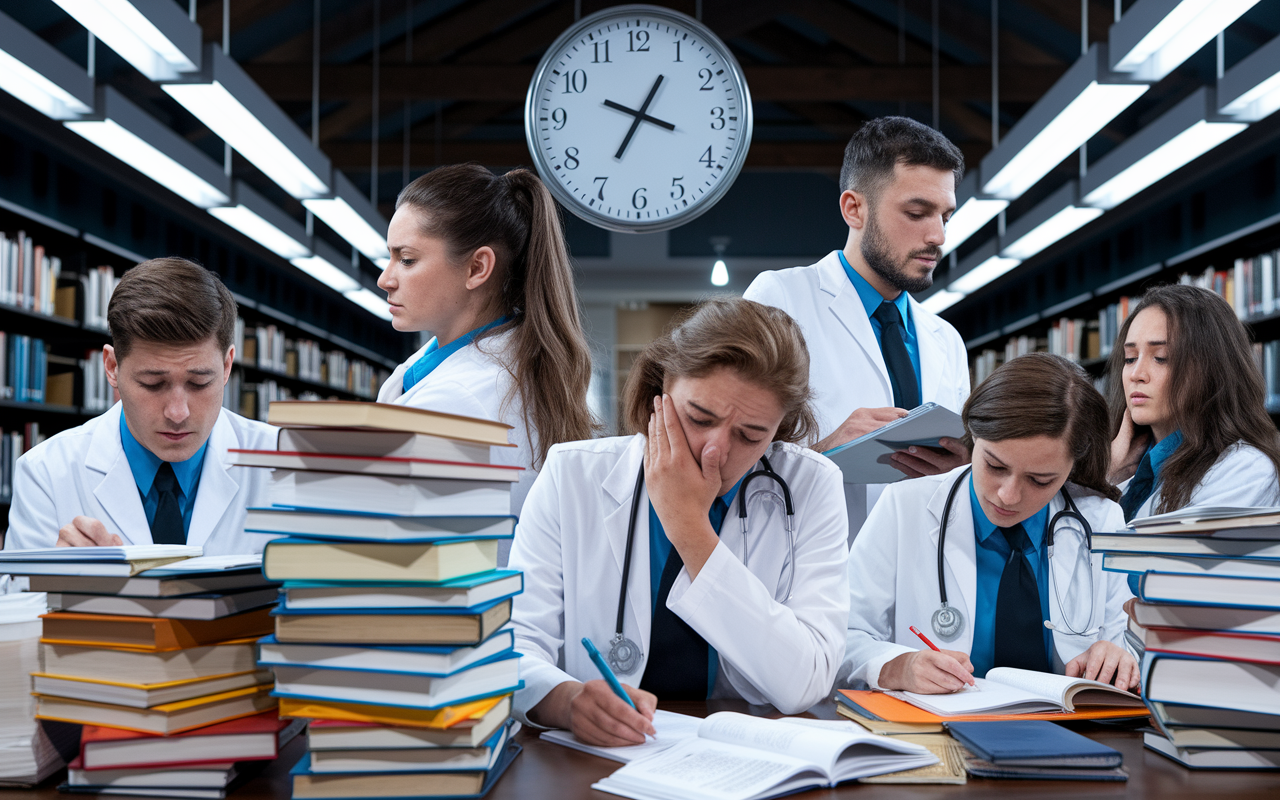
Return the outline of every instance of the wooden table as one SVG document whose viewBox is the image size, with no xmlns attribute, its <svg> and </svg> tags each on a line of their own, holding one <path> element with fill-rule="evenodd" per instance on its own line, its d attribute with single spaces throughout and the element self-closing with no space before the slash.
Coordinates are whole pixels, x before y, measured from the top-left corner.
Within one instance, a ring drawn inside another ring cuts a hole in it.
<svg viewBox="0 0 1280 800">
<path fill-rule="evenodd" d="M 1130 779 L 1126 782 L 1027 781 L 970 779 L 967 785 L 864 785 L 852 783 L 830 790 L 813 791 L 790 796 L 804 800 L 884 797 L 898 799 L 1004 796 L 1009 797 L 1185 798 L 1195 797 L 1280 799 L 1280 772 L 1225 772 L 1191 771 L 1143 747 L 1141 733 L 1116 727 L 1089 723 L 1075 723 L 1073 729 L 1122 752 Z M 539 740 L 535 732 L 525 729 L 517 737 L 525 748 L 488 796 L 488 800 L 606 800 L 615 796 L 591 790 L 591 784 L 616 770 L 620 764 Z M 229 796 L 234 800 L 285 800 L 291 796 L 288 770 L 305 752 L 303 737 L 299 737 L 262 773 Z M 705 703 L 661 703 L 662 709 L 699 716 L 715 711 L 728 710 L 767 716 L 779 716 L 771 707 L 749 706 L 741 701 L 712 701 Z M 59 795 L 55 788 L 65 773 L 61 773 L 35 790 L 2 790 L 0 797 L 4 800 L 66 800 L 76 795 Z M 811 708 L 811 717 L 839 719 L 831 702 Z"/>
</svg>

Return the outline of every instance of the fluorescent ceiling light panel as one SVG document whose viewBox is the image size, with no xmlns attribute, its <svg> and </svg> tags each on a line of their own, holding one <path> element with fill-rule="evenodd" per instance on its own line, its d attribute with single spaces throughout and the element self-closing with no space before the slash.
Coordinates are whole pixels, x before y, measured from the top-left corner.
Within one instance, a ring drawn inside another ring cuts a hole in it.
<svg viewBox="0 0 1280 800">
<path fill-rule="evenodd" d="M 1217 95 L 1221 113 L 1242 121 L 1251 122 L 1260 120 L 1280 109 L 1280 37 L 1276 37 L 1228 70 L 1218 82 Z"/>
<path fill-rule="evenodd" d="M 372 261 L 390 258 L 385 235 L 388 224 L 371 204 L 340 171 L 335 170 L 330 179 L 334 190 L 332 196 L 303 200 L 304 205 L 326 224 Z"/>
<path fill-rule="evenodd" d="M 49 117 L 60 120 L 73 119 L 92 110 L 94 99 L 94 82 L 83 69 L 38 36 L 8 16 L 0 12 L 0 88 Z"/>
<path fill-rule="evenodd" d="M 171 0 L 53 0 L 95 36 L 152 81 L 171 80 L 184 73 L 199 71 L 200 64 L 201 29 Z"/>
<path fill-rule="evenodd" d="M 343 294 L 347 299 L 385 320 L 391 320 L 392 316 L 388 304 L 385 299 L 365 288 Z"/>
<path fill-rule="evenodd" d="M 729 275 L 727 271 L 727 266 L 723 260 L 717 260 L 714 264 L 710 279 L 713 286 L 721 287 L 729 284 Z"/>
<path fill-rule="evenodd" d="M 1102 65 L 1102 48 L 1095 44 L 1058 81 L 1014 126 L 996 149 L 983 158 L 981 165 L 983 194 L 1010 200 L 1017 198 L 1080 147 L 1150 88 L 1146 84 L 1112 82 Z"/>
<path fill-rule="evenodd" d="M 1130 74 L 1139 80 L 1157 81 L 1165 77 L 1212 40 L 1229 25 L 1256 4 L 1259 0 L 1138 0 L 1110 30 L 1109 41 L 1113 70 Z"/>
<path fill-rule="evenodd" d="M 349 274 L 326 259 L 316 254 L 304 257 L 291 259 L 291 263 L 317 280 L 341 293 L 352 292 L 360 287 L 359 282 Z"/>
<path fill-rule="evenodd" d="M 232 205 L 208 209 L 209 213 L 283 258 L 289 260 L 311 256 L 311 249 L 305 244 L 307 237 L 304 226 L 278 207 L 268 201 L 241 181 L 235 181 Z"/>
<path fill-rule="evenodd" d="M 98 88 L 95 118 L 65 122 L 66 127 L 200 208 L 224 205 L 229 202 L 230 185 L 220 166 L 184 139 L 131 103 L 109 86 Z"/>
<path fill-rule="evenodd" d="M 936 314 L 950 307 L 960 300 L 965 296 L 963 293 L 944 289 L 934 293 L 921 302 L 921 306 L 926 310 Z"/>
<path fill-rule="evenodd" d="M 1072 205 L 1062 209 L 1045 221 L 1017 239 L 1003 250 L 1002 255 L 1019 261 L 1028 259 L 1102 215 L 1103 211 L 1099 208 L 1079 207 Z"/>
<path fill-rule="evenodd" d="M 944 256 L 950 253 L 994 218 L 1009 205 L 1009 201 L 1002 199 L 994 199 L 975 197 L 969 197 L 952 216 L 946 226 L 946 237 L 941 249 Z"/>
<path fill-rule="evenodd" d="M 1086 195 L 1083 199 L 1086 204 L 1103 209 L 1111 209 L 1167 176 L 1245 129 L 1247 123 L 1215 122 L 1200 120 Z"/>
<path fill-rule="evenodd" d="M 947 290 L 964 295 L 972 293 L 990 283 L 1016 267 L 1021 263 L 1020 259 L 997 256 L 992 256 L 950 283 Z"/>
<path fill-rule="evenodd" d="M 164 90 L 243 156 L 293 197 L 300 199 L 322 197 L 330 191 L 326 181 L 330 173 L 330 162 L 245 72 L 216 46 L 207 45 L 204 54 L 204 67 L 197 82 L 168 83 L 163 85 Z"/>
</svg>

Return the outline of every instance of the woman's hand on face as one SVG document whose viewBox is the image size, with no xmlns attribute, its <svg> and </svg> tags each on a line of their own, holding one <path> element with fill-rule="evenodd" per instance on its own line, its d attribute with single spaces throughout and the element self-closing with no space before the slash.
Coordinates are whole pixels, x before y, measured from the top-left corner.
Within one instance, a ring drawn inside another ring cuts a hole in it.
<svg viewBox="0 0 1280 800">
<path fill-rule="evenodd" d="M 973 675 L 973 666 L 967 654 L 958 651 L 942 650 L 919 650 L 893 658 L 883 666 L 878 682 L 883 689 L 908 691 L 924 694 L 938 694 L 953 693 L 966 687 L 976 685 Z"/>
<path fill-rule="evenodd" d="M 1149 434 L 1136 435 L 1135 427 L 1129 410 L 1126 409 L 1120 428 L 1112 444 L 1110 479 L 1112 483 L 1119 483 L 1133 477 L 1141 460 L 1147 449 Z"/>
<path fill-rule="evenodd" d="M 1065 665 L 1065 674 L 1069 677 L 1078 677 L 1112 684 L 1121 689 L 1128 690 L 1136 690 L 1139 685 L 1139 668 L 1135 658 L 1123 648 L 1109 641 L 1098 641 Z"/>
<path fill-rule="evenodd" d="M 716 445 L 708 444 L 701 454 L 701 467 L 691 451 L 670 396 L 655 397 L 654 412 L 650 418 L 645 463 L 645 477 L 651 503 L 673 545 L 678 549 L 692 579 L 718 540 L 709 522 L 708 512 L 721 489 L 720 465 L 722 455 Z M 706 550 L 700 560 L 686 549 Z"/>
</svg>

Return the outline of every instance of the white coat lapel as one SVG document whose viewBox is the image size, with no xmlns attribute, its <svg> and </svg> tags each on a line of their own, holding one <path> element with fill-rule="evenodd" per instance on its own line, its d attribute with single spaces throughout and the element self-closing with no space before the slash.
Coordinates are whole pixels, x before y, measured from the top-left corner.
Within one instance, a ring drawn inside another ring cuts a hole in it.
<svg viewBox="0 0 1280 800">
<path fill-rule="evenodd" d="M 104 476 L 94 489 L 93 494 L 112 526 L 119 531 L 125 544 L 150 544 L 152 540 L 140 494 L 121 441 L 119 426 L 123 407 L 119 402 L 104 415 L 95 430 L 85 461 L 85 467 Z"/>
<path fill-rule="evenodd" d="M 230 422 L 221 412 L 209 438 L 190 524 L 188 528 L 187 543 L 194 546 L 204 546 L 218 526 L 240 488 L 238 483 L 228 474 L 231 462 L 228 451 L 242 446 Z M 227 531 L 228 535 L 238 535 L 243 531 Z"/>
<path fill-rule="evenodd" d="M 949 604 L 963 610 L 965 625 L 959 639 L 942 646 L 967 652 L 972 649 L 973 626 L 976 608 L 976 547 L 973 518 L 970 512 L 969 486 L 971 478 L 965 477 L 961 482 L 952 505 L 944 552 L 946 583 Z M 940 525 L 947 496 L 961 471 L 950 472 L 930 499 L 928 507 L 933 519 L 939 520 Z M 930 534 L 932 549 L 929 555 L 936 556 L 940 527 L 933 527 Z M 936 579 L 927 582 L 937 592 Z M 937 570 L 930 568 L 928 573 L 933 577 Z M 931 557 L 929 563 L 931 567 L 935 563 Z"/>
<path fill-rule="evenodd" d="M 603 528 L 615 560 L 617 583 L 607 584 L 601 579 L 601 584 L 620 588 L 627 547 L 627 530 L 633 503 L 635 482 L 643 460 L 646 438 L 637 434 L 621 455 L 602 483 L 605 493 L 617 506 L 606 511 Z M 639 642 L 643 653 L 647 655 L 652 617 L 649 574 L 650 570 L 649 547 L 649 507 L 647 490 L 642 490 L 635 526 L 626 601 L 631 624 L 636 625 L 634 629 L 627 627 L 628 621 L 624 620 L 625 631 Z M 608 605 L 611 624 L 615 617 L 616 588 L 611 588 L 598 601 Z"/>
<path fill-rule="evenodd" d="M 909 302 L 916 333 L 920 365 L 922 402 L 936 402 L 949 407 L 951 398 L 939 398 L 939 391 L 943 386 L 942 374 L 945 366 L 943 359 L 948 351 L 945 341 L 942 337 L 938 319 L 925 311 L 912 297 Z"/>
<path fill-rule="evenodd" d="M 880 376 L 883 391 L 892 398 L 892 389 L 887 369 L 868 316 L 857 291 L 850 282 L 839 259 L 838 253 L 833 252 L 819 263 L 820 288 L 831 298 L 827 309 L 848 332 L 858 346 L 860 354 Z"/>
</svg>

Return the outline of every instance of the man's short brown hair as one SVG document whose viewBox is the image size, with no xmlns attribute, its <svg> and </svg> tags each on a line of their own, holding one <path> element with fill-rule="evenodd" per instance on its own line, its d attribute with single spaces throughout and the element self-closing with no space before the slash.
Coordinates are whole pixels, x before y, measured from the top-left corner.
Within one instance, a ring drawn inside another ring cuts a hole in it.
<svg viewBox="0 0 1280 800">
<path fill-rule="evenodd" d="M 184 258 L 167 257 L 148 260 L 126 271 L 111 296 L 107 317 L 117 358 L 123 358 L 137 341 L 168 345 L 192 345 L 214 338 L 224 355 L 233 343 L 237 308 L 235 300 L 218 276 L 201 266 Z"/>
</svg>

